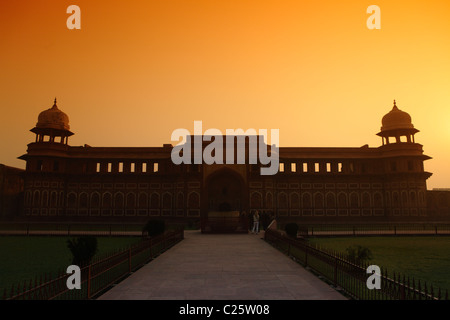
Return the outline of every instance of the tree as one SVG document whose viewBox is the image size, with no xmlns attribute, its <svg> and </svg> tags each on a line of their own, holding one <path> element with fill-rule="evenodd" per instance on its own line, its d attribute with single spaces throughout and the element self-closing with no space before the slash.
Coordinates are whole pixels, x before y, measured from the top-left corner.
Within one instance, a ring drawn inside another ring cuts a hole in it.
<svg viewBox="0 0 450 320">
<path fill-rule="evenodd" d="M 89 264 L 93 257 L 97 251 L 97 238 L 90 236 L 83 236 L 67 240 L 67 245 L 72 253 L 73 257 L 72 264 L 74 265 L 81 266 Z"/>
<path fill-rule="evenodd" d="M 356 263 L 360 263 L 365 262 L 372 259 L 372 253 L 370 249 L 366 247 L 364 247 L 360 245 L 355 245 L 347 247 L 346 251 L 348 255 L 349 260 L 352 262 Z"/>
<path fill-rule="evenodd" d="M 297 238 L 297 233 L 299 228 L 297 224 L 292 222 L 291 223 L 287 223 L 285 227 L 286 234 L 291 237 L 296 238 Z"/>
<path fill-rule="evenodd" d="M 149 220 L 143 228 L 143 235 L 147 235 L 151 237 L 159 235 L 164 233 L 165 231 L 165 224 L 164 220 Z"/>
</svg>

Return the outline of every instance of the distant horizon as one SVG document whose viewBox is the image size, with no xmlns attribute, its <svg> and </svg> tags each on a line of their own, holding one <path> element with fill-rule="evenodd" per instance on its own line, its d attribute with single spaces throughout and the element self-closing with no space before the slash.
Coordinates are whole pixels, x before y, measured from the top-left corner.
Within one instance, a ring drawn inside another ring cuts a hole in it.
<svg viewBox="0 0 450 320">
<path fill-rule="evenodd" d="M 79 0 L 75 3 L 81 9 L 81 29 L 69 29 L 66 23 L 70 15 L 66 11 L 70 3 L 50 0 L 34 1 L 0 2 L 1 51 L 0 100 L 2 107 L 0 131 L 0 163 L 24 169 L 25 162 L 16 158 L 26 153 L 27 144 L 34 141 L 34 135 L 29 130 L 35 126 L 39 113 L 51 107 L 56 96 L 58 108 L 68 115 L 70 128 L 76 134 L 68 140 L 71 146 L 128 147 L 162 146 L 171 142 L 171 133 L 179 127 L 193 131 L 193 120 L 202 120 L 204 128 L 216 128 L 224 133 L 227 128 L 255 128 L 280 129 L 279 147 L 357 148 L 366 145 L 377 148 L 383 141 L 376 135 L 380 130 L 382 117 L 392 110 L 394 98 L 399 109 L 408 113 L 417 132 L 414 140 L 423 146 L 424 154 L 433 158 L 424 162 L 425 170 L 433 174 L 427 181 L 427 189 L 450 187 L 450 96 L 448 92 L 450 75 L 450 2 L 446 0 L 415 0 L 377 1 L 381 18 L 381 29 L 370 30 L 366 23 L 370 15 L 366 11 L 371 3 L 330 1 L 304 2 L 293 0 L 186 1 L 170 0 L 162 2 L 133 0 L 115 3 L 104 0 L 93 1 Z"/>
</svg>

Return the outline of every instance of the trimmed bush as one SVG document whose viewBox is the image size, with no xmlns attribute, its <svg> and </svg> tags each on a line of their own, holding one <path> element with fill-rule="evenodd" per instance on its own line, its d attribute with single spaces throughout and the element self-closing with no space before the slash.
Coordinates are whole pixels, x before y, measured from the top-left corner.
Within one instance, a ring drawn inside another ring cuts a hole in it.
<svg viewBox="0 0 450 320">
<path fill-rule="evenodd" d="M 360 263 L 365 262 L 372 259 L 372 253 L 370 249 L 366 247 L 364 247 L 360 245 L 354 245 L 346 248 L 346 251 L 350 260 L 351 261 L 355 263 Z"/>
<path fill-rule="evenodd" d="M 162 234 L 165 232 L 165 221 L 163 220 L 149 220 L 143 228 L 143 234 L 152 237 Z"/>
<path fill-rule="evenodd" d="M 297 237 L 297 233 L 299 229 L 299 226 L 295 223 L 287 223 L 285 226 L 285 230 L 287 235 L 291 237 L 295 238 Z"/>
<path fill-rule="evenodd" d="M 67 245 L 73 256 L 72 264 L 74 265 L 81 266 L 89 264 L 92 259 L 96 253 L 98 248 L 97 247 L 97 238 L 92 236 L 83 236 L 67 240 Z"/>
</svg>

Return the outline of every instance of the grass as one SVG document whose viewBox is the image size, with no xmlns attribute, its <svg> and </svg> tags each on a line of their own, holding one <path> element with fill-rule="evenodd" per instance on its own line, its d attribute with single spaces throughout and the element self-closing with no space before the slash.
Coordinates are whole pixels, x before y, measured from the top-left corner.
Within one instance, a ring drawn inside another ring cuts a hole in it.
<svg viewBox="0 0 450 320">
<path fill-rule="evenodd" d="M 373 257 L 370 263 L 387 269 L 391 275 L 393 271 L 421 280 L 433 285 L 433 287 L 439 287 L 450 290 L 450 237 L 438 237 L 419 236 L 415 237 L 345 237 L 323 238 L 310 238 L 310 242 L 317 244 L 324 248 L 332 249 L 343 253 L 349 245 L 359 245 L 367 247 L 372 251 Z"/>
<path fill-rule="evenodd" d="M 0 240 L 0 299 L 5 289 L 10 290 L 12 285 L 20 284 L 22 286 L 25 280 L 29 284 L 30 278 L 34 282 L 35 277 L 50 273 L 54 275 L 60 270 L 64 270 L 71 264 L 72 256 L 66 242 L 70 237 L 38 236 L 2 236 Z M 126 248 L 130 245 L 140 241 L 140 237 L 98 237 L 98 250 L 97 255 L 103 255 L 115 251 Z"/>
</svg>

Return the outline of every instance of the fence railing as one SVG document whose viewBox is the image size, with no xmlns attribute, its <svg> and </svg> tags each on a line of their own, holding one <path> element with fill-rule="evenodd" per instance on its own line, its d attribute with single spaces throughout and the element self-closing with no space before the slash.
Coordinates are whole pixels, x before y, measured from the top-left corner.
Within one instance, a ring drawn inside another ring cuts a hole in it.
<svg viewBox="0 0 450 320">
<path fill-rule="evenodd" d="M 77 300 L 90 299 L 98 295 L 120 280 L 124 278 L 184 238 L 184 229 L 168 232 L 162 235 L 144 240 L 133 246 L 125 250 L 119 252 L 111 253 L 106 256 L 96 258 L 88 265 L 81 267 L 81 289 L 75 289 L 69 290 L 67 286 L 67 281 L 71 274 L 67 274 L 64 270 L 59 272 L 57 276 L 53 278 L 49 276 L 32 281 L 26 282 L 22 285 L 13 286 L 9 292 L 5 290 L 3 296 L 3 300 Z"/>
<path fill-rule="evenodd" d="M 450 224 L 416 223 L 399 223 L 397 224 L 393 223 L 375 224 L 321 224 L 304 226 L 300 225 L 299 233 L 303 236 L 387 236 L 391 235 L 395 236 L 410 235 L 450 235 Z"/>
<path fill-rule="evenodd" d="M 142 228 L 144 224 L 125 224 L 113 223 L 109 224 L 101 223 L 53 223 L 19 222 L 0 222 L 0 235 L 27 235 L 66 236 L 80 236 L 84 235 L 103 236 L 137 236 L 142 234 Z"/>
<path fill-rule="evenodd" d="M 335 287 L 339 289 L 352 298 L 366 300 L 448 300 L 448 290 L 444 292 L 439 288 L 433 288 L 433 286 L 408 277 L 393 273 L 389 275 L 387 269 L 381 269 L 380 279 L 381 283 L 381 289 L 369 289 L 367 286 L 367 280 L 370 275 L 366 271 L 369 265 L 351 261 L 346 255 L 328 250 L 321 249 L 304 241 L 291 238 L 276 230 L 269 229 L 265 231 L 265 240 L 277 247 L 282 251 L 313 271 L 318 274 Z"/>
</svg>

